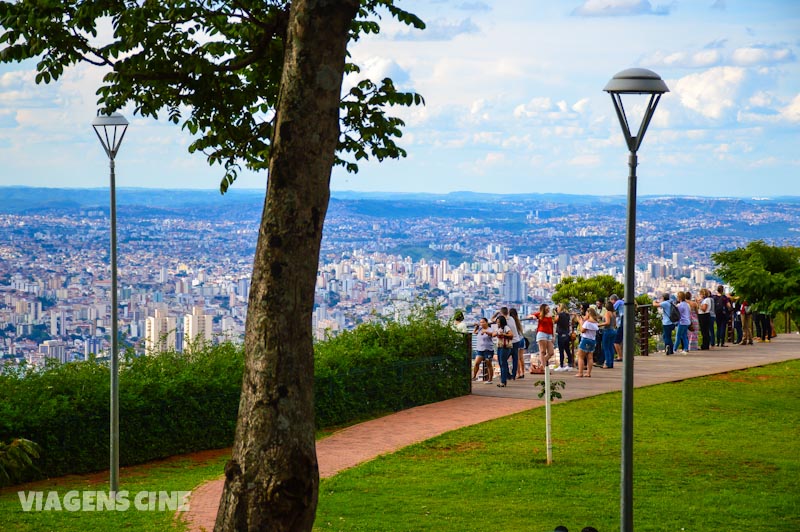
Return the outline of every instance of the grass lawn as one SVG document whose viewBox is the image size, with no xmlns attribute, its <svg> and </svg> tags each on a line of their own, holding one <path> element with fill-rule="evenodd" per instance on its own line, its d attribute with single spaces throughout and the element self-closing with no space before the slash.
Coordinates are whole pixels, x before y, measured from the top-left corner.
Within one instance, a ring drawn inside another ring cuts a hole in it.
<svg viewBox="0 0 800 532">
<path fill-rule="evenodd" d="M 367 531 L 401 530 L 406 531 L 548 531 L 564 523 L 572 532 L 590 524 L 602 532 L 618 530 L 619 480 L 620 394 L 612 394 L 559 404 L 553 407 L 554 466 L 545 465 L 544 408 L 452 432 L 322 480 L 316 530 Z M 800 531 L 800 469 L 798 431 L 800 424 L 800 360 L 750 370 L 639 389 L 635 393 L 635 527 L 637 531 Z M 170 512 L 22 512 L 17 489 L 42 491 L 107 490 L 107 474 L 67 477 L 0 491 L 0 531 L 150 531 L 181 530 Z M 174 459 L 123 469 L 120 484 L 130 492 L 188 490 L 221 474 L 228 451 Z"/>
<path fill-rule="evenodd" d="M 166 530 L 184 530 L 182 523 L 175 523 L 173 511 L 134 511 L 134 498 L 138 491 L 190 491 L 203 482 L 221 475 L 225 462 L 230 456 L 229 450 L 196 453 L 187 457 L 179 457 L 137 466 L 123 468 L 120 473 L 120 488 L 129 491 L 130 510 L 124 512 L 104 511 L 100 512 L 38 511 L 23 512 L 17 490 L 42 491 L 46 493 L 52 490 L 57 490 L 62 500 L 65 494 L 71 490 L 108 491 L 108 472 L 91 475 L 75 475 L 8 488 L 0 491 L 0 531 L 106 532 L 115 531 L 133 531 L 162 532 Z"/>
<path fill-rule="evenodd" d="M 619 530 L 620 393 L 558 404 L 553 407 L 554 465 L 546 466 L 544 409 L 538 409 L 455 431 L 348 470 L 321 483 L 316 530 L 481 531 L 549 531 L 561 523 L 573 531 L 591 524 L 601 532 Z M 800 360 L 759 368 L 635 390 L 634 521 L 636 531 L 800 531 Z"/>
</svg>

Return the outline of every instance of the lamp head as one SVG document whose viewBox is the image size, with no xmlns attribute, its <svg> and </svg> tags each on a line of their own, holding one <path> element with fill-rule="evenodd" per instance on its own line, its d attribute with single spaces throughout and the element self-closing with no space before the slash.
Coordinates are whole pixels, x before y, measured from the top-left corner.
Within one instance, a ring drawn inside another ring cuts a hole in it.
<svg viewBox="0 0 800 532">
<path fill-rule="evenodd" d="M 632 153 L 636 152 L 641 144 L 656 107 L 662 95 L 670 90 L 658 74 L 650 70 L 642 68 L 630 68 L 617 73 L 607 84 L 603 90 L 610 94 L 625 137 L 626 143 Z M 622 101 L 622 94 L 643 94 L 649 96 L 649 102 L 646 107 L 638 132 L 632 131 Z"/>
<path fill-rule="evenodd" d="M 113 113 L 110 115 L 98 115 L 92 122 L 92 126 L 109 158 L 113 160 L 117 153 L 129 123 L 120 113 Z"/>
<path fill-rule="evenodd" d="M 613 94 L 662 94 L 669 91 L 668 87 L 659 75 L 650 70 L 642 68 L 630 68 L 617 73 L 607 84 L 603 90 Z"/>
</svg>

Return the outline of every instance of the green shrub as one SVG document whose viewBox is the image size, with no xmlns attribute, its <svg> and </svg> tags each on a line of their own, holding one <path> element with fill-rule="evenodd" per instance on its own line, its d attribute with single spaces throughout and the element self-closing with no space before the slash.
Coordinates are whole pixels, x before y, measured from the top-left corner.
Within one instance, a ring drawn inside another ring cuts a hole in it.
<svg viewBox="0 0 800 532">
<path fill-rule="evenodd" d="M 438 321 L 435 308 L 416 309 L 403 324 L 380 318 L 315 346 L 315 405 L 317 426 L 326 427 L 470 393 L 470 358 L 465 336 Z M 227 342 L 188 354 L 167 352 L 154 356 L 134 357 L 128 353 L 120 362 L 120 464 L 126 466 L 193 451 L 230 446 L 233 442 L 244 363 L 243 350 Z M 36 442 L 42 451 L 36 466 L 46 477 L 108 469 L 110 373 L 107 363 L 93 360 L 64 364 L 49 361 L 45 368 L 4 368 L 0 373 L 0 442 L 22 437 Z"/>
</svg>

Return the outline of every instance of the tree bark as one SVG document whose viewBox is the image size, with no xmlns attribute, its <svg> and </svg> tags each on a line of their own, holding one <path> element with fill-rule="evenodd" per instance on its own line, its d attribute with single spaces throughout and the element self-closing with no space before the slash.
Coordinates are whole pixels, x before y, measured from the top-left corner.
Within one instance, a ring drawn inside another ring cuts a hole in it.
<svg viewBox="0 0 800 532">
<path fill-rule="evenodd" d="M 225 484 L 214 531 L 311 531 L 316 511 L 319 477 L 316 455 L 313 398 L 313 354 L 311 318 L 323 225 L 328 205 L 330 177 L 339 133 L 339 103 L 350 24 L 358 11 L 359 0 L 297 0 L 292 3 L 270 163 L 268 184 L 253 269 L 245 338 L 245 370 L 232 458 L 225 466 Z"/>
</svg>

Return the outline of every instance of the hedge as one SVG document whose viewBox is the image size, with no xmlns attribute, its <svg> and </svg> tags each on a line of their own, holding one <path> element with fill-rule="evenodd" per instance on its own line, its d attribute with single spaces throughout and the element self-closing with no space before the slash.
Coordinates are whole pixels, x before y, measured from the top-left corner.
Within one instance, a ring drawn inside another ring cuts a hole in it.
<svg viewBox="0 0 800 532">
<path fill-rule="evenodd" d="M 317 427 L 326 427 L 470 393 L 469 348 L 463 336 L 437 321 L 427 321 L 433 311 L 427 310 L 401 324 L 380 319 L 315 346 L 315 406 Z M 243 369 L 243 350 L 228 342 L 188 354 L 170 352 L 144 357 L 126 356 L 120 366 L 120 465 L 132 465 L 179 454 L 233 445 Z M 41 445 L 41 455 L 37 463 L 38 472 L 28 472 L 24 480 L 108 470 L 109 420 L 109 371 L 107 363 L 92 360 L 64 364 L 50 363 L 43 369 L 4 368 L 0 373 L 0 442 L 24 437 Z"/>
</svg>

